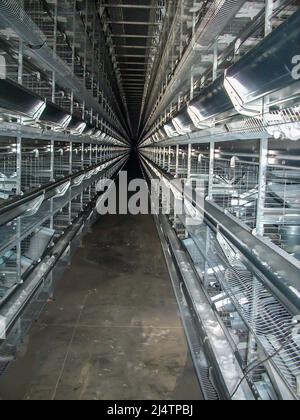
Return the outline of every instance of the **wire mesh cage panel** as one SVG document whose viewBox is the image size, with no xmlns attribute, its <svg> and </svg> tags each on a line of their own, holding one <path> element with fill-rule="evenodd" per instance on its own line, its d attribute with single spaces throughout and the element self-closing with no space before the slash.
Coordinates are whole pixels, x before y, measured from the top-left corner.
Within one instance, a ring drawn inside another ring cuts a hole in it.
<svg viewBox="0 0 300 420">
<path fill-rule="evenodd" d="M 24 276 L 33 265 L 39 262 L 46 252 L 53 238 L 55 232 L 54 230 L 44 226 L 41 226 L 37 228 L 25 238 L 21 241 L 21 265 L 22 275 Z"/>
<path fill-rule="evenodd" d="M 38 0 L 25 0 L 23 4 L 25 9 L 27 13 L 33 21 L 43 33 L 46 38 L 49 45 L 53 47 L 54 33 L 54 22 L 50 15 L 47 12 L 45 5 L 48 3 Z"/>
<path fill-rule="evenodd" d="M 205 192 L 205 196 L 209 195 L 208 194 L 209 184 L 209 175 L 210 163 L 209 152 L 208 147 L 202 146 L 195 146 L 192 148 L 191 159 L 190 178 L 201 182 Z"/>
<path fill-rule="evenodd" d="M 214 163 L 213 199 L 219 206 L 228 211 L 252 228 L 256 228 L 257 201 L 258 197 L 259 171 L 258 157 L 253 153 L 248 156 L 238 151 L 224 152 L 219 149 L 216 153 Z"/>
<path fill-rule="evenodd" d="M 268 369 L 266 365 L 259 365 L 259 360 L 264 359 L 266 353 L 269 357 L 271 365 L 279 372 L 287 387 L 297 396 L 298 390 L 297 383 L 300 370 L 299 335 L 292 333 L 293 317 L 254 274 L 245 267 L 238 255 L 233 252 L 225 253 L 224 250 L 228 245 L 222 236 L 213 232 L 204 224 L 189 230 L 190 238 L 183 241 L 193 260 L 205 288 L 224 325 L 231 337 L 236 353 L 240 356 L 243 366 L 257 366 L 248 377 L 258 391 L 266 392 L 269 398 L 276 397 L 276 387 L 272 375 L 272 369 Z M 270 386 L 271 381 L 275 387 Z M 199 258 L 201 263 L 199 268 Z"/>
<path fill-rule="evenodd" d="M 91 165 L 92 149 L 92 145 L 88 144 L 84 144 L 83 159 L 84 168 L 85 167 L 90 167 Z"/>
<path fill-rule="evenodd" d="M 177 173 L 179 178 L 187 178 L 188 174 L 188 147 L 186 146 L 181 146 L 179 151 L 178 162 L 178 171 Z"/>
<path fill-rule="evenodd" d="M 22 85 L 31 91 L 35 93 L 41 97 L 46 99 L 50 102 L 52 99 L 52 83 L 51 85 L 52 73 L 43 72 L 43 73 L 37 70 L 28 70 L 24 72 L 22 79 Z"/>
<path fill-rule="evenodd" d="M 268 161 L 267 174 L 267 185 L 264 215 L 264 229 L 265 235 L 271 239 L 276 244 L 299 259 L 300 255 L 300 169 L 298 157 L 295 150 L 288 154 L 278 151 L 271 150 Z"/>
<path fill-rule="evenodd" d="M 17 191 L 18 180 L 17 177 L 17 146 L 16 139 L 10 138 L 1 137 L 0 142 L 0 203 L 4 200 L 6 200 L 15 195 Z"/>
<path fill-rule="evenodd" d="M 91 187 L 89 187 L 85 189 L 83 193 L 83 201 L 84 205 L 88 205 L 91 201 L 92 197 L 91 191 Z"/>
<path fill-rule="evenodd" d="M 81 193 L 71 201 L 71 214 L 72 220 L 73 220 L 78 217 L 78 216 L 83 210 L 83 198 Z"/>
<path fill-rule="evenodd" d="M 23 192 L 27 192 L 31 190 L 36 189 L 50 182 L 52 177 L 51 158 L 51 143 L 44 141 L 38 141 L 26 139 L 22 139 L 21 156 L 22 156 L 21 163 L 21 187 Z"/>
<path fill-rule="evenodd" d="M 174 175 L 176 174 L 176 149 L 175 147 L 171 147 L 168 152 L 168 169 L 171 174 Z"/>
<path fill-rule="evenodd" d="M 32 325 L 39 317 L 43 309 L 51 297 L 53 293 L 53 282 L 52 277 L 50 274 L 42 283 L 39 288 L 29 305 L 24 312 L 21 318 L 21 329 L 23 338 L 29 330 Z"/>
<path fill-rule="evenodd" d="M 167 165 L 167 149 L 165 148 L 161 148 L 160 151 L 160 165 L 162 169 L 166 169 Z"/>
<path fill-rule="evenodd" d="M 71 92 L 66 89 L 62 89 L 57 85 L 56 84 L 55 95 L 55 104 L 60 108 L 66 110 L 64 111 L 69 112 L 71 111 L 72 97 Z"/>
<path fill-rule="evenodd" d="M 5 61 L 5 65 L 6 77 L 11 80 L 12 80 L 17 83 L 18 82 L 19 72 L 19 65 L 17 57 L 12 51 L 6 51 L 5 55 L 3 55 Z M 0 40 L 0 45 L 1 47 L 2 43 Z"/>
<path fill-rule="evenodd" d="M 103 146 L 99 145 L 97 147 L 97 162 L 100 163 L 103 161 Z"/>
<path fill-rule="evenodd" d="M 9 292 L 15 285 L 19 283 L 20 279 L 20 265 L 19 252 L 16 245 L 11 248 L 12 249 L 7 249 L 4 253 L 0 253 L 0 302 L 6 297 Z"/>
<path fill-rule="evenodd" d="M 83 81 L 85 72 L 84 71 L 84 67 L 83 58 L 79 56 L 76 56 L 74 64 L 74 72 L 78 79 L 82 81 Z"/>
<path fill-rule="evenodd" d="M 191 178 L 198 179 L 198 178 L 203 179 L 207 179 L 207 178 L 209 174 L 209 154 L 208 147 L 200 146 L 195 146 L 192 148 L 191 163 Z"/>
<path fill-rule="evenodd" d="M 38 209 L 31 214 L 27 214 L 21 217 L 20 218 L 20 229 L 21 237 L 26 237 L 37 229 L 42 226 L 50 228 L 50 222 L 52 214 L 52 200 L 47 200 L 42 203 Z"/>
<path fill-rule="evenodd" d="M 94 165 L 98 163 L 98 146 L 96 145 L 92 145 L 91 148 L 92 149 L 91 154 L 91 164 Z"/>
<path fill-rule="evenodd" d="M 72 146 L 72 172 L 75 173 L 84 169 L 83 160 L 83 147 L 82 143 L 73 143 Z"/>
<path fill-rule="evenodd" d="M 70 144 L 65 142 L 55 142 L 54 145 L 54 177 L 56 180 L 62 178 L 63 178 L 69 175 L 71 170 L 70 163 Z"/>
<path fill-rule="evenodd" d="M 92 200 L 97 194 L 97 182 L 93 182 L 91 185 L 91 194 Z"/>
<path fill-rule="evenodd" d="M 60 237 L 66 230 L 70 225 L 71 221 L 70 204 L 71 203 L 68 203 L 58 212 L 55 215 L 53 219 L 53 228 L 55 231 L 55 240 L 58 240 Z"/>
<path fill-rule="evenodd" d="M 107 146 L 102 146 L 102 158 L 101 162 L 105 162 L 107 159 Z"/>
<path fill-rule="evenodd" d="M 61 33 L 59 30 L 57 34 L 56 45 L 56 51 L 58 56 L 70 66 L 71 69 L 73 62 L 73 56 L 72 45 L 70 44 L 70 40 L 66 37 L 65 33 Z"/>
<path fill-rule="evenodd" d="M 12 362 L 16 359 L 18 351 L 24 343 L 24 339 L 33 322 L 37 320 L 43 308 L 48 301 L 52 294 L 53 286 L 52 275 L 50 274 L 42 283 L 35 294 L 35 295 L 28 305 L 22 313 L 18 321 L 9 332 L 5 340 L 0 343 L 0 377 L 5 371 L 11 362 Z"/>
</svg>

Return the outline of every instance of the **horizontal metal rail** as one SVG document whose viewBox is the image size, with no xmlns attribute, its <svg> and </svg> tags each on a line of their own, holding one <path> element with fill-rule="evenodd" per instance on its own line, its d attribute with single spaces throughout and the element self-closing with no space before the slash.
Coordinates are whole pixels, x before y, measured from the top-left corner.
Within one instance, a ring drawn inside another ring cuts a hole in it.
<svg viewBox="0 0 300 420">
<path fill-rule="evenodd" d="M 0 7 L 0 18 L 7 23 L 9 27 L 13 28 L 18 35 L 29 48 L 27 52 L 30 57 L 36 60 L 43 66 L 47 65 L 47 68 L 56 74 L 57 81 L 64 87 L 71 89 L 79 99 L 99 113 L 100 116 L 113 126 L 117 127 L 121 135 L 126 138 L 127 135 L 120 121 L 114 121 L 101 104 L 96 101 L 87 90 L 76 76 L 72 74 L 71 69 L 57 56 L 53 52 L 51 48 L 47 45 L 45 36 L 21 7 L 19 3 L 14 0 L 6 0 Z"/>
</svg>

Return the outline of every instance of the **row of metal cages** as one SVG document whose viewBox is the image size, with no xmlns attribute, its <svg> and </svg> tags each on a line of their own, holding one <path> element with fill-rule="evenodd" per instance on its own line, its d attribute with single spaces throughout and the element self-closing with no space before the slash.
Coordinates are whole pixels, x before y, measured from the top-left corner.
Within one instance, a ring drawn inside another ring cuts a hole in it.
<svg viewBox="0 0 300 420">
<path fill-rule="evenodd" d="M 222 328 L 226 332 L 232 351 L 243 372 L 248 372 L 247 381 L 255 399 L 269 400 L 286 399 L 300 399 L 299 387 L 300 361 L 299 351 L 300 341 L 296 331 L 292 334 L 293 316 L 283 304 L 279 301 L 253 272 L 241 262 L 239 253 L 228 255 L 228 242 L 204 223 L 186 228 L 185 218 L 177 218 L 175 214 L 171 221 L 186 250 L 189 254 L 204 289 L 212 306 L 214 307 Z M 240 392 L 243 388 L 244 383 L 239 384 L 240 378 L 234 370 L 229 375 L 231 382 L 230 395 L 232 399 L 240 399 L 245 398 Z M 227 355 L 223 354 L 224 360 L 218 360 L 221 369 L 226 371 Z M 268 357 L 270 361 L 269 366 L 262 362 Z M 275 371 L 279 376 L 280 380 L 276 379 Z M 245 394 L 247 399 L 250 394 Z"/>
<path fill-rule="evenodd" d="M 268 141 L 268 157 L 266 167 L 266 187 L 265 198 L 262 204 L 264 208 L 257 209 L 260 189 L 264 186 L 260 185 L 261 164 L 260 159 L 260 140 L 252 141 L 221 143 L 215 144 L 212 154 L 210 144 L 196 145 L 198 144 L 160 148 L 144 149 L 149 157 L 157 164 L 176 177 L 202 181 L 206 195 L 219 206 L 240 220 L 253 230 L 257 229 L 260 221 L 260 231 L 274 243 L 300 260 L 300 170 L 299 147 L 296 142 Z"/>
<path fill-rule="evenodd" d="M 116 160 L 115 164 L 110 167 L 101 175 L 96 175 L 84 180 L 82 184 L 68 188 L 65 192 L 43 203 L 39 210 L 34 214 L 23 216 L 0 228 L 0 305 L 4 305 L 23 283 L 25 284 L 31 273 L 53 247 L 62 242 L 67 229 L 71 229 L 76 220 L 87 208 L 90 203 L 98 195 L 97 184 L 102 178 L 112 178 L 122 166 L 124 160 Z M 6 334 L 5 339 L 0 339 L 0 375 L 2 375 L 24 345 L 26 335 L 32 324 L 38 317 L 41 311 L 48 301 L 53 298 L 55 283 L 59 280 L 70 265 L 72 256 L 80 245 L 83 237 L 91 226 L 97 219 L 97 213 L 95 209 L 86 210 L 87 216 L 70 243 L 66 243 L 66 248 L 49 274 L 44 278 L 24 309 L 20 314 L 10 330 Z"/>
<path fill-rule="evenodd" d="M 0 203 L 16 195 L 21 195 L 63 178 L 81 171 L 88 167 L 101 163 L 118 155 L 119 150 L 113 147 L 77 142 L 72 143 L 70 142 L 35 140 L 24 138 L 19 139 L 10 137 L 1 138 L 0 145 Z"/>
<path fill-rule="evenodd" d="M 45 48 L 53 48 L 53 57 L 57 62 L 59 67 L 64 69 L 69 75 L 73 74 L 78 82 L 90 95 L 94 100 L 102 106 L 105 112 L 112 120 L 117 121 L 116 115 L 113 111 L 110 101 L 113 96 L 107 75 L 112 73 L 107 68 L 107 59 L 100 40 L 100 25 L 96 26 L 95 14 L 88 13 L 89 24 L 94 25 L 95 29 L 92 34 L 90 27 L 86 30 L 79 11 L 75 12 L 74 6 L 76 2 L 65 0 L 65 7 L 63 1 L 57 2 L 57 15 L 54 9 L 56 3 L 37 0 L 24 2 L 24 13 L 21 5 L 18 5 L 20 16 L 24 15 L 24 22 L 31 18 L 32 33 L 37 32 L 45 42 Z M 32 50 L 27 51 L 27 45 L 16 36 L 13 27 L 9 37 L 6 36 L 9 31 L 0 29 L 0 66 L 2 83 L 6 80 L 12 83 L 17 83 L 49 103 L 53 103 L 59 108 L 69 114 L 96 127 L 103 128 L 103 122 L 98 113 L 93 111 L 81 98 L 76 97 L 76 93 L 62 80 L 58 81 L 59 75 L 51 69 L 51 65 L 45 66 L 37 59 L 31 57 Z M 113 132 L 106 127 L 105 131 L 109 134 Z M 0 26 L 5 26 L 5 22 L 0 20 Z M 12 96 L 23 94 L 15 91 Z M 93 43 L 90 38 L 93 34 L 94 38 Z M 25 104 L 20 101 L 24 107 L 27 102 L 24 98 Z M 12 116 L 15 109 L 10 109 Z M 26 112 L 22 110 L 22 114 L 26 116 Z M 73 18 L 77 23 L 73 25 Z M 10 102 L 15 100 L 10 97 Z M 4 7 L 14 7 L 8 5 Z"/>
<path fill-rule="evenodd" d="M 259 273 L 251 268 L 222 233 L 215 229 L 200 216 L 190 212 L 190 207 L 179 213 L 175 205 L 177 199 L 175 193 L 167 216 L 172 227 L 175 231 L 193 265 L 193 273 L 198 277 L 198 282 L 191 282 L 192 286 L 188 286 L 188 293 L 192 293 L 190 298 L 195 320 L 201 319 L 201 329 L 197 324 L 197 330 L 203 331 L 205 349 L 210 348 L 217 359 L 217 373 L 224 381 L 228 399 L 259 399 L 266 400 L 289 399 L 300 399 L 299 381 L 300 373 L 300 343 L 298 329 L 293 330 L 293 315 L 289 310 L 268 288 Z M 256 170 L 250 169 L 250 164 L 239 154 L 239 167 L 235 171 L 226 152 L 221 147 L 216 153 L 215 166 L 222 169 L 222 183 L 234 174 L 239 178 L 241 173 L 248 172 L 248 178 L 253 171 L 255 177 Z M 191 178 L 203 176 L 207 180 L 207 171 L 201 172 L 210 165 L 200 163 L 208 158 L 207 146 L 193 145 L 193 170 Z M 176 177 L 175 149 L 171 148 L 171 166 L 163 165 L 156 150 L 143 150 L 142 154 Z M 294 186 L 294 176 L 290 184 L 285 177 L 286 172 L 279 174 L 282 169 L 271 166 L 267 168 L 271 181 L 268 187 L 281 185 L 284 190 L 289 184 Z M 214 176 L 214 200 L 220 204 L 220 189 L 219 178 L 221 170 Z M 215 388 L 213 369 L 216 373 L 216 366 L 208 368 L 206 386 L 210 383 L 208 389 Z M 178 167 L 181 177 L 187 178 L 187 169 L 186 158 L 181 157 Z M 230 201 L 239 199 L 224 188 L 224 196 Z M 204 302 L 207 298 L 214 314 L 212 318 Z M 179 270 L 189 273 L 188 265 L 182 263 Z M 198 297 L 203 295 L 203 290 L 206 298 L 198 304 Z M 184 313 L 188 304 L 189 300 L 184 301 Z M 184 154 L 187 147 L 180 148 Z M 232 213 L 232 204 L 228 207 Z M 196 338 L 190 337 L 193 343 Z M 199 353 L 194 357 L 199 358 Z"/>
<path fill-rule="evenodd" d="M 54 196 L 41 202 L 39 198 L 33 198 L 28 205 L 28 210 L 19 217 L 5 224 L 0 227 L 0 305 L 6 300 L 17 286 L 22 283 L 28 274 L 41 260 L 50 246 L 54 245 L 77 218 L 93 200 L 98 193 L 97 184 L 102 179 L 111 177 L 120 163 L 120 157 L 125 153 L 119 152 L 112 152 L 106 159 L 103 155 L 98 162 L 100 171 L 94 171 L 81 174 L 71 183 L 67 180 L 59 185 L 55 190 Z M 24 171 L 22 179 L 27 180 L 30 176 L 29 187 L 31 180 L 35 181 L 35 175 L 40 176 L 40 172 L 34 172 L 35 166 L 28 163 L 27 156 L 22 157 L 27 162 L 26 166 L 21 165 Z M 95 167 L 89 157 L 85 162 L 86 167 Z M 37 163 L 38 158 L 35 154 L 34 159 L 38 171 L 40 167 Z M 59 161 L 67 165 L 68 159 Z M 57 151 L 60 160 L 62 152 Z M 49 178 L 45 176 L 44 180 L 49 182 Z M 79 167 L 75 165 L 75 173 Z M 105 163 L 100 162 L 109 162 L 109 166 Z M 39 157 L 43 161 L 43 156 Z"/>
<path fill-rule="evenodd" d="M 74 71 L 74 75 L 79 79 L 87 90 L 92 92 L 94 97 L 100 97 L 100 100 L 105 102 L 100 91 L 99 86 L 100 79 L 105 78 L 105 83 L 110 83 L 104 70 L 105 62 L 104 57 L 100 57 L 101 52 L 100 33 L 100 25 L 97 26 L 94 17 L 94 13 L 88 11 L 88 25 L 94 25 L 93 32 L 89 26 L 86 30 L 85 23 L 81 18 L 80 3 L 73 1 L 61 1 L 57 2 L 57 10 L 54 2 L 35 0 L 29 0 L 24 2 L 24 10 L 42 32 L 45 37 L 47 45 L 52 48 L 55 54 Z M 45 69 L 41 71 L 33 66 L 27 66 L 24 60 L 22 75 L 22 85 L 30 90 L 47 99 L 51 100 L 53 92 L 53 75 L 51 71 L 47 72 Z M 7 72 L 7 77 L 17 82 L 20 76 L 19 57 L 11 50 L 6 48 Z M 68 111 L 70 110 L 72 98 L 71 92 L 64 91 L 56 84 L 55 95 L 55 101 L 58 106 Z M 94 39 L 92 44 L 90 37 L 93 33 Z M 78 7 L 75 7 L 75 3 L 78 3 Z M 76 107 L 80 105 L 75 102 Z"/>
<path fill-rule="evenodd" d="M 190 41 L 195 29 L 201 18 L 203 18 L 206 8 L 204 4 L 195 4 L 194 0 L 183 1 L 183 0 L 172 2 L 166 5 L 167 9 L 163 30 L 160 36 L 162 48 L 162 54 L 157 58 L 160 58 L 160 71 L 158 75 L 159 80 L 158 84 L 163 92 L 166 87 L 166 83 L 170 80 L 172 75 Z"/>
<path fill-rule="evenodd" d="M 14 51 L 7 50 L 4 56 L 5 63 L 2 67 L 5 71 L 5 79 L 21 84 L 25 88 L 49 102 L 53 102 L 59 108 L 70 114 L 71 112 L 80 119 L 87 121 L 92 125 L 99 125 L 101 121 L 96 113 L 92 114 L 90 109 L 86 108 L 83 102 L 76 98 L 71 89 L 69 89 L 55 82 L 55 75 L 52 71 L 43 70 L 41 71 L 38 67 L 34 66 L 24 58 L 21 68 L 19 60 Z M 102 105 L 107 112 L 112 114 L 108 104 L 97 82 L 86 81 L 86 88 L 91 92 L 91 96 L 96 99 L 98 103 Z M 75 65 L 74 72 L 75 76 L 78 76 L 77 68 Z M 0 46 L 5 47 L 0 38 Z M 20 79 L 20 69 L 22 69 L 22 75 Z M 90 78 L 90 73 L 88 73 Z"/>
</svg>

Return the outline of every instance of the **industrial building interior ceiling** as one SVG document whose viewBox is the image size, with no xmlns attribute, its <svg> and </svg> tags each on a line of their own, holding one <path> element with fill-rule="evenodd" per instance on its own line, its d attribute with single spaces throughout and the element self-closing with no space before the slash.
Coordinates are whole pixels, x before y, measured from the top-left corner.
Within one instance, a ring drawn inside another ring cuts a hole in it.
<svg viewBox="0 0 300 420">
<path fill-rule="evenodd" d="M 106 399 L 188 399 L 192 395 L 205 400 L 300 400 L 300 1 L 288 0 L 0 0 L 0 399 L 37 398 Z M 110 192 L 98 187 L 105 181 L 119 179 L 118 189 L 127 188 L 118 175 L 127 173 L 130 179 L 143 178 L 150 193 L 156 184 L 159 210 L 147 215 L 99 215 L 99 203 Z M 62 332 L 53 337 L 53 325 L 73 323 L 60 311 L 62 306 L 80 309 L 71 338 L 64 349 Z M 112 306 L 117 326 L 105 318 Z M 190 362 L 189 375 L 181 388 L 179 382 Z M 141 273 L 135 276 L 129 264 L 140 264 Z M 130 335 L 129 328 L 141 328 L 140 338 Z M 85 297 L 83 306 L 73 297 L 75 292 Z M 135 233 L 136 246 L 126 251 Z M 25 385 L 23 393 L 9 383 Z M 166 206 L 164 191 L 168 190 L 170 200 Z M 94 307 L 89 289 L 94 291 Z M 166 328 L 165 319 L 174 327 Z M 167 287 L 173 292 L 165 297 Z"/>
</svg>

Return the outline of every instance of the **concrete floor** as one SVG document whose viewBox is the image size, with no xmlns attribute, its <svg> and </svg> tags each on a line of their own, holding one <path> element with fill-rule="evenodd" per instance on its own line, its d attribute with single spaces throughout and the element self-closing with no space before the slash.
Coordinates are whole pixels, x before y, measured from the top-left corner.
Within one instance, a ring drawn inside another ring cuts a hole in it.
<svg viewBox="0 0 300 420">
<path fill-rule="evenodd" d="M 42 315 L 34 326 L 17 360 L 0 380 L 0 399 L 66 400 L 107 399 L 131 400 L 144 399 L 171 400 L 176 399 L 201 399 L 200 392 L 187 347 L 186 341 L 154 223 L 151 216 L 108 216 L 101 218 L 84 241 L 84 245 L 73 258 L 71 268 L 56 286 L 55 301 L 48 304 Z"/>
</svg>

